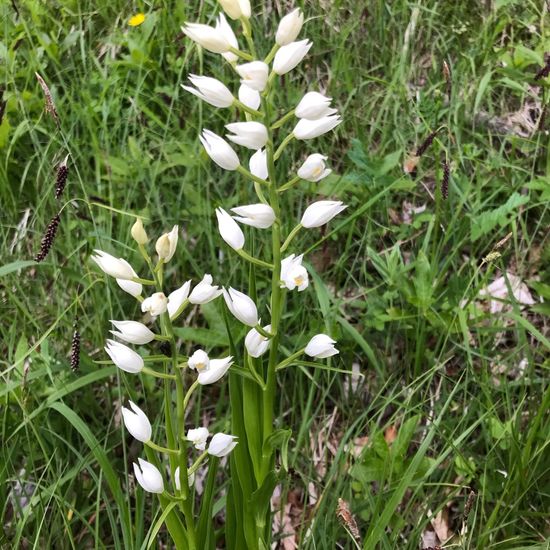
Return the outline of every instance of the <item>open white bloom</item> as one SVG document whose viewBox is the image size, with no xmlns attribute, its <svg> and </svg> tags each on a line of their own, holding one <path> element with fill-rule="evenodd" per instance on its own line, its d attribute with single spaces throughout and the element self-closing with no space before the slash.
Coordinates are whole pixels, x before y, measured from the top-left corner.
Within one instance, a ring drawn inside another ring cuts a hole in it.
<svg viewBox="0 0 550 550">
<path fill-rule="evenodd" d="M 130 265 L 130 264 L 121 258 L 117 258 L 103 251 L 97 249 L 93 251 L 96 253 L 90 257 L 99 267 L 103 272 L 117 279 L 130 280 L 135 277 L 136 277 L 135 272 Z"/>
<path fill-rule="evenodd" d="M 220 13 L 217 18 L 215 30 L 228 42 L 231 47 L 238 49 L 238 42 L 236 37 L 231 27 L 227 21 L 223 13 Z M 222 53 L 222 57 L 230 63 L 235 63 L 239 59 L 237 55 L 229 51 Z"/>
<path fill-rule="evenodd" d="M 263 229 L 268 228 L 274 223 L 276 216 L 271 206 L 261 203 L 257 203 L 257 204 L 235 207 L 231 209 L 237 216 L 233 216 L 234 219 L 239 222 L 244 224 Z"/>
<path fill-rule="evenodd" d="M 186 439 L 191 442 L 197 450 L 205 451 L 206 444 L 209 433 L 208 429 L 204 427 L 200 427 L 195 429 L 189 429 L 186 436 Z"/>
<path fill-rule="evenodd" d="M 180 473 L 180 469 L 178 465 L 174 473 L 174 483 L 177 490 L 179 491 L 181 490 Z M 188 483 L 189 487 L 193 487 L 195 480 L 195 475 L 193 472 L 192 474 L 188 476 Z"/>
<path fill-rule="evenodd" d="M 137 218 L 131 229 L 131 235 L 138 244 L 143 245 L 147 244 L 148 240 L 148 237 L 142 222 L 141 218 Z"/>
<path fill-rule="evenodd" d="M 133 463 L 134 474 L 141 487 L 147 492 L 161 494 L 164 490 L 164 484 L 162 476 L 159 470 L 152 464 L 138 457 L 138 463 L 140 464 Z"/>
<path fill-rule="evenodd" d="M 249 355 L 255 358 L 259 357 L 265 353 L 268 349 L 270 344 L 270 340 L 262 335 L 253 327 L 247 334 L 245 340 L 245 346 Z M 266 325 L 268 326 L 263 327 L 265 331 L 270 332 L 271 330 L 271 325 Z"/>
<path fill-rule="evenodd" d="M 275 41 L 279 46 L 283 46 L 287 45 L 295 40 L 299 34 L 303 25 L 304 20 L 304 16 L 299 7 L 282 18 L 278 26 Z"/>
<path fill-rule="evenodd" d="M 320 93 L 316 92 L 307 92 L 302 98 L 295 109 L 295 116 L 302 119 L 315 120 L 327 116 L 337 113 L 336 109 L 329 107 L 332 99 L 327 97 Z"/>
<path fill-rule="evenodd" d="M 163 260 L 164 263 L 168 263 L 174 254 L 177 246 L 178 240 L 178 227 L 179 226 L 175 225 L 170 232 L 162 235 L 157 241 L 155 246 L 159 259 Z"/>
<path fill-rule="evenodd" d="M 238 98 L 243 104 L 252 109 L 257 110 L 261 103 L 261 98 L 260 93 L 252 88 L 245 84 L 241 84 L 238 91 Z"/>
<path fill-rule="evenodd" d="M 197 370 L 199 373 L 203 371 L 208 369 L 210 364 L 210 360 L 208 355 L 203 349 L 198 349 L 189 357 L 188 362 L 188 367 L 193 370 Z"/>
<path fill-rule="evenodd" d="M 208 368 L 199 372 L 197 380 L 202 385 L 207 385 L 215 383 L 225 375 L 233 363 L 232 356 L 220 359 L 210 359 Z"/>
<path fill-rule="evenodd" d="M 253 121 L 230 123 L 225 126 L 232 134 L 225 135 L 227 138 L 235 143 L 254 150 L 260 149 L 266 145 L 268 138 L 267 128 L 261 123 Z"/>
<path fill-rule="evenodd" d="M 113 335 L 122 340 L 129 343 L 140 345 L 149 343 L 154 339 L 155 335 L 149 328 L 142 323 L 135 321 L 120 321 L 112 320 L 110 321 L 119 332 L 112 330 L 110 331 Z"/>
<path fill-rule="evenodd" d="M 238 19 L 242 17 L 250 18 L 251 14 L 251 8 L 249 0 L 218 0 L 221 6 L 230 18 L 234 19 Z"/>
<path fill-rule="evenodd" d="M 267 64 L 262 61 L 253 61 L 248 63 L 237 65 L 235 68 L 237 72 L 241 77 L 241 83 L 246 85 L 250 88 L 259 92 L 262 92 L 266 86 L 269 74 L 269 68 Z"/>
<path fill-rule="evenodd" d="M 220 433 L 216 433 L 213 437 L 208 447 L 208 453 L 213 456 L 219 457 L 223 457 L 229 454 L 237 445 L 236 436 Z"/>
<path fill-rule="evenodd" d="M 312 139 L 321 136 L 334 128 L 342 122 L 340 115 L 329 115 L 316 120 L 300 119 L 294 128 L 293 133 L 296 138 L 302 140 Z"/>
<path fill-rule="evenodd" d="M 307 39 L 290 43 L 281 47 L 275 55 L 273 63 L 273 70 L 276 74 L 281 75 L 286 74 L 294 68 L 301 62 L 308 52 L 312 45 L 312 42 Z"/>
<path fill-rule="evenodd" d="M 317 182 L 326 177 L 333 171 L 326 168 L 325 160 L 327 160 L 327 156 L 316 153 L 308 156 L 302 165 L 298 170 L 297 175 L 302 179 L 312 182 Z"/>
<path fill-rule="evenodd" d="M 122 406 L 121 410 L 125 426 L 129 433 L 136 439 L 146 444 L 151 439 L 152 431 L 151 423 L 146 415 L 136 404 L 129 400 L 131 410 Z"/>
<path fill-rule="evenodd" d="M 184 283 L 181 287 L 169 294 L 167 306 L 167 310 L 171 319 L 180 307 L 188 298 L 190 290 L 191 284 L 191 280 Z"/>
<path fill-rule="evenodd" d="M 223 292 L 224 299 L 230 311 L 236 318 L 244 324 L 253 327 L 258 324 L 258 315 L 257 308 L 253 300 L 245 294 L 230 287 L 228 292 L 224 287 Z"/>
<path fill-rule="evenodd" d="M 231 45 L 225 36 L 216 29 L 207 25 L 195 23 L 185 23 L 185 25 L 181 27 L 182 32 L 192 40 L 206 49 L 214 53 L 223 53 L 228 52 Z"/>
<path fill-rule="evenodd" d="M 218 222 L 218 228 L 221 236 L 224 241 L 235 250 L 239 250 L 243 248 L 245 241 L 244 233 L 238 225 L 228 213 L 222 208 L 216 208 L 216 214 Z"/>
<path fill-rule="evenodd" d="M 328 222 L 342 211 L 348 207 L 340 201 L 317 201 L 308 206 L 303 215 L 300 224 L 306 228 L 312 228 L 321 226 Z"/>
<path fill-rule="evenodd" d="M 133 374 L 138 373 L 143 369 L 144 365 L 143 358 L 136 352 L 125 345 L 109 339 L 106 342 L 105 350 L 115 365 L 122 370 Z"/>
<path fill-rule="evenodd" d="M 205 274 L 201 282 L 195 286 L 188 298 L 191 304 L 204 304 L 209 302 L 221 295 L 223 291 L 217 286 L 212 285 L 213 279 L 210 274 Z"/>
<path fill-rule="evenodd" d="M 153 294 L 149 297 L 144 300 L 141 304 L 141 311 L 145 313 L 148 312 L 152 317 L 156 317 L 164 313 L 167 309 L 168 300 L 166 296 L 162 292 L 158 292 Z"/>
<path fill-rule="evenodd" d="M 234 97 L 228 88 L 220 81 L 215 78 L 190 74 L 189 79 L 195 88 L 188 86 L 182 85 L 183 89 L 189 92 L 215 107 L 224 108 L 230 107 L 234 101 Z"/>
<path fill-rule="evenodd" d="M 129 294 L 135 297 L 140 296 L 142 292 L 143 287 L 141 283 L 135 282 L 130 280 L 117 278 L 116 281 L 120 288 Z M 126 260 L 121 259 L 122 262 L 130 269 L 133 274 L 133 278 L 138 278 L 137 274 Z"/>
<path fill-rule="evenodd" d="M 305 290 L 308 286 L 309 282 L 308 273 L 304 266 L 302 265 L 303 255 L 296 256 L 292 254 L 281 261 L 281 282 L 282 280 L 281 288 L 285 287 L 289 290 L 293 290 L 297 287 L 299 292 Z"/>
<path fill-rule="evenodd" d="M 233 171 L 237 169 L 240 164 L 238 156 L 228 143 L 221 137 L 209 130 L 204 129 L 201 136 L 199 138 L 210 158 L 223 169 Z"/>
<path fill-rule="evenodd" d="M 327 358 L 340 353 L 333 345 L 337 342 L 325 334 L 318 334 L 311 338 L 304 351 L 309 356 L 317 358 Z"/>
<path fill-rule="evenodd" d="M 251 173 L 257 177 L 262 179 L 267 180 L 268 176 L 267 157 L 267 153 L 265 149 L 259 149 L 252 155 L 249 161 L 249 168 Z"/>
</svg>

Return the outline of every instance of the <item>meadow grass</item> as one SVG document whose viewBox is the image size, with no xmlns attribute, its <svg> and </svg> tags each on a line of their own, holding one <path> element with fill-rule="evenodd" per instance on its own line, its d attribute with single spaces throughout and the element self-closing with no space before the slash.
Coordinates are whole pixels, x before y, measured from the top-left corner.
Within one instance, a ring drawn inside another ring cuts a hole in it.
<svg viewBox="0 0 550 550">
<path fill-rule="evenodd" d="M 547 125 L 539 118 L 548 101 L 548 79 L 533 80 L 550 50 L 549 8 L 543 2 L 506 0 L 476 2 L 336 1 L 303 3 L 308 21 L 302 34 L 315 42 L 309 59 L 284 79 L 280 104 L 297 103 L 306 87 L 326 91 L 342 112 L 344 122 L 332 138 L 322 138 L 313 146 L 328 155 L 335 174 L 308 189 L 350 204 L 346 214 L 321 231 L 297 236 L 303 250 L 321 244 L 307 259 L 313 284 L 306 293 L 291 296 L 283 324 L 294 349 L 316 331 L 334 335 L 341 353 L 326 370 L 296 367 L 280 372 L 277 426 L 292 428 L 288 457 L 290 472 L 279 492 L 287 504 L 276 538 L 306 548 L 418 548 L 434 529 L 453 535 L 446 548 L 548 548 L 550 488 L 548 349 L 550 152 Z M 179 88 L 190 72 L 228 79 L 228 72 L 180 36 L 180 25 L 187 20 L 208 22 L 216 11 L 216 2 L 27 1 L 2 3 L 1 77 L 5 110 L 0 130 L 1 275 L 0 290 L 1 373 L 0 544 L 4 548 L 146 548 L 153 535 L 166 542 L 165 528 L 154 534 L 156 519 L 151 498 L 129 486 L 129 468 L 140 448 L 123 433 L 118 410 L 126 396 L 144 395 L 151 411 L 161 404 L 162 389 L 154 380 L 124 377 L 111 366 L 99 365 L 109 319 L 129 318 L 133 304 L 90 265 L 89 256 L 94 247 L 129 255 L 129 231 L 136 213 L 148 218 L 147 232 L 157 235 L 178 223 L 186 235 L 165 275 L 174 288 L 209 271 L 218 282 L 246 287 L 249 272 L 213 232 L 214 208 L 250 203 L 250 188 L 209 162 L 196 138 L 203 127 L 221 130 L 225 115 L 202 105 Z M 220 303 L 211 304 L 176 332 L 190 351 L 196 344 L 223 350 L 229 345 Z M 536 304 L 523 305 L 510 295 L 499 313 L 492 313 L 478 292 L 507 271 L 526 282 Z M 214 430 L 229 427 L 228 388 L 223 384 L 197 401 L 190 424 L 208 418 Z M 58 236 L 45 263 L 33 263 L 44 228 L 63 205 Z M 403 162 L 430 133 L 441 129 L 418 164 L 416 178 L 403 173 Z M 291 3 L 253 3 L 267 29 L 272 28 Z M 308 202 L 298 189 L 282 199 L 289 230 Z M 68 362 L 74 321 L 78 316 L 82 342 L 81 371 L 72 373 Z M 60 202 L 54 199 L 55 167 L 70 153 L 68 184 Z M 34 72 L 45 78 L 57 106 L 60 128 L 44 111 L 44 97 Z M 337 514 L 339 498 L 347 502 L 360 531 L 357 540 Z M 445 158 L 452 167 L 447 200 L 439 193 Z M 222 524 L 226 475 L 221 478 L 215 510 Z M 139 9 L 148 15 L 143 25 L 131 29 L 126 22 Z M 463 511 L 471 491 L 476 495 L 466 519 Z M 450 69 L 450 91 L 441 65 L 445 60 Z M 301 160 L 303 151 L 296 149 L 289 170 Z M 270 282 L 258 279 L 259 295 Z M 257 251 L 266 244 L 255 235 Z M 273 37 L 264 37 L 265 54 Z"/>
</svg>

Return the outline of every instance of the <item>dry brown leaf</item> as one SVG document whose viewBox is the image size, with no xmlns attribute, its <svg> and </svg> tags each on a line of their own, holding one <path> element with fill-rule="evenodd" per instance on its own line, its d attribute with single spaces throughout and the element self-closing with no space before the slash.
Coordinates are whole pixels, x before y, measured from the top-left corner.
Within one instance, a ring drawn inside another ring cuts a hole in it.
<svg viewBox="0 0 550 550">
<path fill-rule="evenodd" d="M 447 507 L 444 507 L 431 521 L 432 527 L 433 527 L 439 541 L 443 544 L 452 537 L 453 534 L 449 526 L 449 511 Z"/>
<path fill-rule="evenodd" d="M 385 430 L 384 434 L 384 438 L 387 444 L 390 445 L 394 442 L 397 437 L 397 429 L 395 425 L 391 425 Z"/>
</svg>

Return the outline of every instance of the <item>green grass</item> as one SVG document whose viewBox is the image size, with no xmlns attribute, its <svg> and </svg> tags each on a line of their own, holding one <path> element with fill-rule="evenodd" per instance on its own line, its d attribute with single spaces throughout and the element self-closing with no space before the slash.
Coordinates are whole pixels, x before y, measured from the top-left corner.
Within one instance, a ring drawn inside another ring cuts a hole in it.
<svg viewBox="0 0 550 550">
<path fill-rule="evenodd" d="M 533 81 L 550 47 L 548 12 L 542 2 L 497 0 L 490 2 L 335 1 L 304 4 L 308 21 L 302 34 L 315 42 L 307 61 L 284 78 L 278 97 L 281 109 L 298 101 L 305 89 L 325 88 L 342 112 L 344 121 L 335 134 L 293 149 L 285 168 L 294 169 L 306 151 L 327 153 L 335 176 L 284 195 L 287 232 L 315 194 L 344 200 L 350 207 L 323 232 L 301 232 L 294 244 L 304 252 L 319 243 L 306 257 L 313 282 L 307 292 L 289 295 L 283 344 L 289 355 L 316 331 L 335 335 L 341 354 L 330 366 L 348 372 L 356 362 L 363 377 L 355 391 L 349 391 L 349 375 L 295 366 L 279 376 L 278 427 L 290 427 L 289 474 L 281 492 L 291 497 L 299 548 L 355 548 L 336 514 L 339 497 L 349 502 L 360 530 L 360 548 L 418 548 L 429 521 L 448 506 L 451 532 L 460 533 L 467 496 L 472 488 L 477 493 L 464 536 L 449 543 L 459 548 L 546 548 L 550 540 L 550 486 L 548 350 L 550 149 L 547 129 L 520 136 L 498 130 L 506 116 L 537 100 L 548 105 L 548 81 Z M 210 74 L 228 82 L 232 76 L 211 54 L 201 54 L 178 34 L 184 20 L 208 21 L 216 11 L 215 2 L 161 2 L 16 1 L 2 4 L 1 79 L 7 106 L 0 132 L 0 334 L 0 502 L 1 548 L 143 548 L 157 519 L 151 498 L 131 488 L 127 497 L 129 467 L 141 448 L 123 435 L 117 409 L 128 396 L 146 398 L 149 411 L 159 411 L 163 390 L 154 381 L 123 376 L 112 368 L 99 366 L 109 319 L 140 317 L 133 301 L 97 273 L 88 260 L 94 247 L 121 254 L 134 264 L 129 234 L 134 213 L 148 217 L 147 233 L 157 235 L 178 223 L 187 233 L 165 275 L 173 288 L 208 271 L 221 283 L 246 288 L 249 272 L 213 231 L 214 209 L 252 202 L 248 185 L 209 162 L 197 139 L 202 127 L 220 131 L 229 114 L 201 104 L 179 87 L 189 73 Z M 506 270 L 524 279 L 538 304 L 525 307 L 512 300 L 499 316 L 475 307 L 479 291 Z M 55 166 L 70 152 L 70 174 L 58 237 L 48 259 L 40 265 L 19 263 L 34 258 L 44 228 L 60 207 L 54 198 Z M 219 318 L 223 309 L 217 302 L 179 334 L 187 351 L 200 343 L 224 352 L 229 344 Z M 203 392 L 190 423 L 209 416 L 211 430 L 228 426 L 230 412 L 227 383 Z M 420 163 L 416 180 L 403 174 L 402 162 L 432 130 L 443 127 Z M 81 372 L 72 374 L 68 362 L 73 322 L 78 315 L 83 348 Z M 60 132 L 44 111 L 44 97 L 33 73 L 39 72 L 50 86 L 60 117 Z M 260 26 L 275 28 L 280 3 L 255 4 Z M 445 157 L 453 168 L 447 201 L 438 192 Z M 427 209 L 404 222 L 401 215 L 405 201 Z M 140 8 L 149 16 L 141 27 L 128 28 L 127 19 Z M 448 101 L 442 67 L 444 59 L 452 70 L 452 94 Z M 511 236 L 493 262 L 482 261 L 509 232 Z M 397 427 L 397 438 L 389 447 L 383 435 L 390 426 Z M 28 505 L 13 496 L 18 486 L 26 489 Z M 352 454 L 354 442 L 368 436 L 360 455 Z M 269 242 L 254 233 L 257 250 Z M 270 34 L 264 38 L 263 53 L 270 51 Z M 258 297 L 270 283 L 258 280 Z M 316 489 L 316 503 L 307 496 L 310 485 Z M 219 478 L 220 497 L 228 475 Z M 525 359 L 525 370 L 518 376 L 517 365 Z"/>
</svg>

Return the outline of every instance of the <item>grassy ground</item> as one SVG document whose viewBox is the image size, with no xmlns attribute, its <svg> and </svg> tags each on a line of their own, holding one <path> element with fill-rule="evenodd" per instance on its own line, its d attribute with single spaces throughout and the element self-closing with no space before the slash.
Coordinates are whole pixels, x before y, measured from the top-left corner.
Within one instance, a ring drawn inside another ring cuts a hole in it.
<svg viewBox="0 0 550 550">
<path fill-rule="evenodd" d="M 436 535 L 458 548 L 547 548 L 550 540 L 550 487 L 548 350 L 550 149 L 541 107 L 548 103 L 548 78 L 534 81 L 550 47 L 550 23 L 546 3 L 527 0 L 394 2 L 337 0 L 305 3 L 308 21 L 303 34 L 315 42 L 308 61 L 284 79 L 280 105 L 296 104 L 306 87 L 328 91 L 345 118 L 335 135 L 316 141 L 315 147 L 329 156 L 335 175 L 285 198 L 289 229 L 314 192 L 348 202 L 347 214 L 325 232 L 299 236 L 303 251 L 325 238 L 308 257 L 313 284 L 305 294 L 291 296 L 285 321 L 288 353 L 309 333 L 326 331 L 337 338 L 341 354 L 331 365 L 354 374 L 296 368 L 280 376 L 278 422 L 293 429 L 290 450 L 291 475 L 281 489 L 286 505 L 276 519 L 281 545 L 296 542 L 300 548 L 422 548 L 439 544 Z M 149 216 L 148 232 L 159 233 L 179 222 L 187 237 L 167 275 L 174 287 L 207 271 L 224 284 L 245 285 L 248 273 L 212 231 L 214 207 L 250 203 L 249 189 L 208 162 L 197 139 L 201 127 L 221 128 L 225 114 L 201 105 L 178 87 L 191 71 L 230 79 L 211 55 L 202 55 L 180 36 L 179 25 L 187 19 L 205 22 L 215 13 L 215 2 L 17 1 L 2 3 L 1 73 L 6 105 L 0 132 L 1 265 L 0 270 L 0 434 L 1 548 L 121 548 L 126 533 L 140 549 L 153 522 L 150 499 L 138 491 L 127 500 L 118 490 L 140 448 L 122 436 L 117 404 L 128 395 L 145 394 L 151 411 L 162 397 L 158 386 L 99 367 L 108 319 L 127 318 L 132 302 L 100 277 L 87 259 L 94 248 L 127 252 L 132 217 L 117 212 Z M 55 166 L 70 152 L 70 174 L 58 237 L 47 261 L 39 265 L 24 263 L 36 254 L 43 230 L 60 207 L 54 198 Z M 228 338 L 217 322 L 222 303 L 212 306 L 178 334 L 185 340 L 226 348 Z M 217 394 L 206 392 L 195 413 L 223 429 L 229 413 L 227 388 L 221 385 Z M 512 295 L 513 277 L 506 276 L 501 286 L 505 299 L 498 302 L 479 297 L 480 290 L 506 273 L 517 276 L 528 286 Z M 418 165 L 416 178 L 403 174 L 403 162 L 431 132 L 441 129 Z M 74 318 L 79 317 L 83 351 L 80 373 L 70 372 L 68 358 Z M 267 2 L 256 6 L 261 24 L 273 29 L 287 2 Z M 34 72 L 40 73 L 49 85 L 59 113 L 60 131 L 44 110 L 44 98 Z M 360 533 L 355 541 L 343 524 L 338 498 L 348 503 Z M 447 200 L 439 194 L 445 160 L 452 171 Z M 126 22 L 139 8 L 148 15 L 144 24 L 131 29 Z M 304 149 L 296 148 L 288 170 L 304 156 Z M 441 66 L 445 60 L 450 70 L 450 87 Z M 470 514 L 463 511 L 472 490 Z"/>
</svg>

